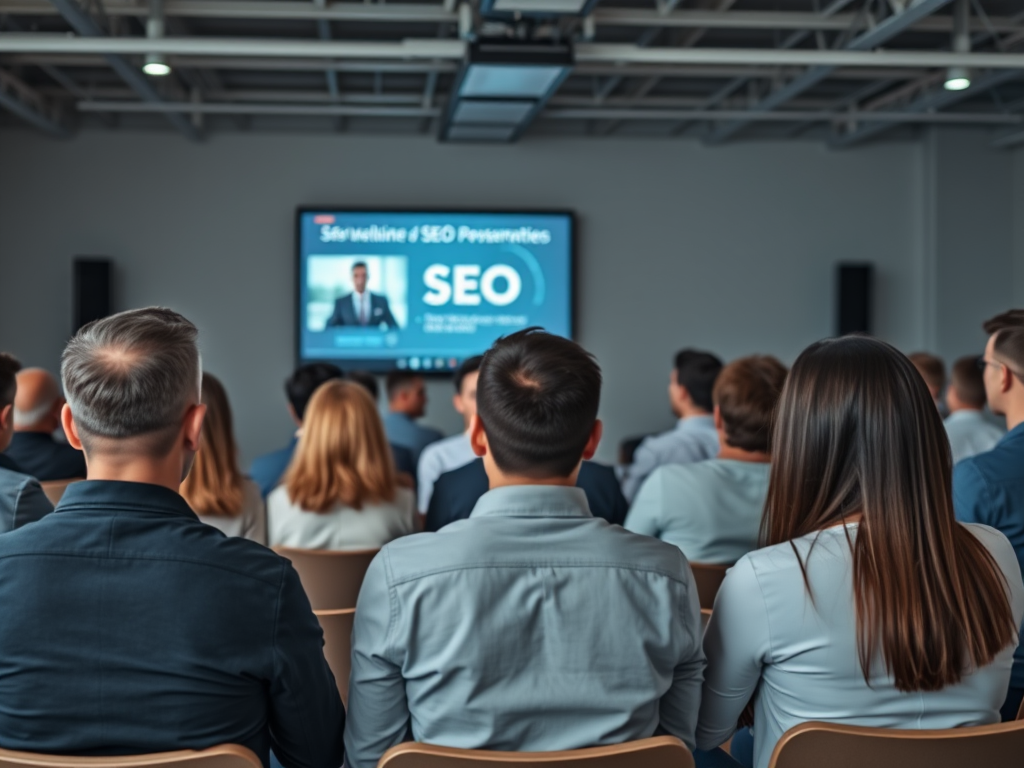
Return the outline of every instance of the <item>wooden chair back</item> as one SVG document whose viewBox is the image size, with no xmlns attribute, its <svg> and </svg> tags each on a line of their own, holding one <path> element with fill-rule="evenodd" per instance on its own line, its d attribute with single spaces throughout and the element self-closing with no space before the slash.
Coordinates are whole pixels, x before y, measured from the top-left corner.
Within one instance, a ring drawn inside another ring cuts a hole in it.
<svg viewBox="0 0 1024 768">
<path fill-rule="evenodd" d="M 370 563 L 379 549 L 345 551 L 308 550 L 278 547 L 274 550 L 291 561 L 297 572 L 314 611 L 337 610 L 355 608 L 362 582 Z"/>
<path fill-rule="evenodd" d="M 263 768 L 260 759 L 249 749 L 240 745 L 226 744 L 202 750 L 185 750 L 126 756 L 98 757 L 80 757 L 24 752 L 0 749 L 0 768 Z"/>
<path fill-rule="evenodd" d="M 697 563 L 690 563 L 698 593 L 701 609 L 712 610 L 716 595 L 724 579 L 728 566 Z"/>
<path fill-rule="evenodd" d="M 465 750 L 410 742 L 397 745 L 386 752 L 376 768 L 532 768 L 537 765 L 547 768 L 694 768 L 693 755 L 680 740 L 671 736 L 660 736 L 617 745 L 556 752 L 495 752 L 483 750 Z"/>
<path fill-rule="evenodd" d="M 59 503 L 65 491 L 70 484 L 80 481 L 83 478 L 72 478 L 63 480 L 45 481 L 40 483 L 42 490 L 50 502 L 55 506 Z"/>
<path fill-rule="evenodd" d="M 860 727 L 814 722 L 804 723 L 789 730 L 776 745 L 768 768 L 865 768 L 964 768 L 968 766 L 983 766 L 987 768 L 1009 768 L 1020 765 L 1024 751 L 1024 721 L 992 725 L 938 730 L 912 730 Z"/>
<path fill-rule="evenodd" d="M 351 658 L 351 638 L 355 613 L 355 608 L 330 611 L 314 611 L 324 633 L 324 655 L 335 677 L 336 683 L 343 702 L 347 708 Z"/>
</svg>

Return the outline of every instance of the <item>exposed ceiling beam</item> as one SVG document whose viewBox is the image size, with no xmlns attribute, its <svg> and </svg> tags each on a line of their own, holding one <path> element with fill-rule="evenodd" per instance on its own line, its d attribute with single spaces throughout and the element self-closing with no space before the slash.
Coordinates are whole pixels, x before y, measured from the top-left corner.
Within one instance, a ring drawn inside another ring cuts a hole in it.
<svg viewBox="0 0 1024 768">
<path fill-rule="evenodd" d="M 79 35 L 84 36 L 76 39 L 83 42 L 114 42 L 114 38 L 107 38 L 105 33 L 91 16 L 74 0 L 49 0 L 52 4 Z M 162 99 L 140 70 L 130 65 L 113 51 L 102 51 L 109 65 L 144 101 L 156 104 L 162 103 Z M 167 119 L 176 129 L 190 140 L 199 141 L 199 133 L 190 121 L 180 114 L 168 114 Z M 33 38 L 36 34 L 24 34 L 24 38 Z"/>
<path fill-rule="evenodd" d="M 45 34 L 0 33 L 0 53 L 102 54 L 139 55 L 151 52 L 168 55 L 234 57 L 393 60 L 411 61 L 421 59 L 461 60 L 466 44 L 462 40 L 408 39 L 399 42 L 323 41 L 310 39 L 218 38 L 211 37 L 150 39 L 139 37 L 100 38 Z M 878 51 L 747 48 L 732 49 L 712 48 L 641 48 L 626 44 L 579 43 L 575 48 L 576 61 L 582 64 L 632 64 L 788 66 L 826 68 L 831 72 L 837 67 L 944 68 L 954 66 L 982 69 L 1024 69 L 1024 53 L 1008 53 L 884 50 Z M 950 0 L 922 0 L 923 4 Z"/>
<path fill-rule="evenodd" d="M 196 103 L 184 102 L 164 102 L 157 104 L 145 102 L 101 101 L 86 101 L 77 103 L 77 109 L 82 112 L 145 113 L 167 114 L 190 113 L 234 115 L 323 116 L 380 117 L 413 118 L 438 117 L 441 108 L 416 106 L 385 106 L 381 105 L 367 106 L 339 104 L 252 104 L 229 102 L 220 103 L 208 102 Z"/>
<path fill-rule="evenodd" d="M 1023 71 L 999 71 L 975 79 L 970 88 L 960 91 L 948 91 L 942 88 L 926 93 L 895 113 L 904 117 L 903 122 L 916 122 L 924 114 L 932 116 L 940 114 L 956 114 L 933 111 L 942 109 L 1024 76 Z M 846 134 L 837 136 L 830 140 L 829 145 L 834 148 L 845 148 L 861 143 L 882 133 L 891 128 L 893 124 L 872 123 Z M 870 110 L 859 114 L 870 115 Z M 1007 116 L 1020 118 L 1019 115 Z M 860 122 L 859 118 L 851 122 Z"/>
<path fill-rule="evenodd" d="M 906 30 L 912 25 L 948 4 L 952 0 L 914 0 L 906 9 L 888 17 L 869 30 L 859 35 L 846 44 L 844 51 L 835 51 L 834 53 L 849 52 L 859 52 L 875 55 L 882 54 L 871 50 L 885 43 Z M 813 66 L 804 73 L 752 106 L 749 112 L 761 112 L 774 110 L 790 99 L 823 81 L 835 70 L 833 65 L 824 64 Z M 743 129 L 750 121 L 738 120 L 716 128 L 705 141 L 710 144 L 716 144 L 727 140 Z M 832 51 L 820 51 L 820 53 L 833 53 Z"/>
<path fill-rule="evenodd" d="M 13 74 L 0 69 L 0 106 L 43 131 L 53 136 L 64 138 L 70 136 L 70 131 L 59 119 L 57 109 Z"/>
</svg>

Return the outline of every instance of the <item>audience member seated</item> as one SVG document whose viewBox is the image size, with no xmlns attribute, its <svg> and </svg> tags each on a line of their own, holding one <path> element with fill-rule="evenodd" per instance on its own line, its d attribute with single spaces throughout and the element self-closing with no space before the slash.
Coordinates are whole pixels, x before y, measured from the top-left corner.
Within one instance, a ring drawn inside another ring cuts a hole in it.
<svg viewBox="0 0 1024 768">
<path fill-rule="evenodd" d="M 532 329 L 499 340 L 483 358 L 477 389 L 478 414 L 469 433 L 475 454 L 482 455 L 492 489 L 481 498 L 469 519 L 449 525 L 438 533 L 413 535 L 389 544 L 372 562 L 362 587 L 355 615 L 346 749 L 350 768 L 372 768 L 390 746 L 409 740 L 454 747 L 512 751 L 569 749 L 622 742 L 668 732 L 692 747 L 703 667 L 697 594 L 687 562 L 678 549 L 651 538 L 636 536 L 591 515 L 584 492 L 574 487 L 581 460 L 592 457 L 602 435 L 598 412 L 602 374 L 593 358 L 572 341 Z"/>
<path fill-rule="evenodd" d="M 344 712 L 334 678 L 322 652 L 323 634 L 290 562 L 251 541 L 228 537 L 200 522 L 177 491 L 199 447 L 205 407 L 200 403 L 200 366 L 196 327 L 175 312 L 154 308 L 126 312 L 83 326 L 63 354 L 62 377 L 67 400 L 61 419 L 71 445 L 86 452 L 89 479 L 69 486 L 55 515 L 0 537 L 0 659 L 0 691 L 0 746 L 7 749 L 85 756 L 149 753 L 235 743 L 251 748 L 267 767 L 271 748 L 285 768 L 337 768 L 343 760 Z"/>
<path fill-rule="evenodd" d="M 408 448 L 389 442 L 396 469 L 399 474 L 399 482 L 407 487 L 415 488 L 416 467 L 413 461 L 413 453 Z M 375 406 L 379 402 L 380 394 L 377 378 L 372 372 L 361 370 L 355 370 L 348 373 L 348 379 L 364 387 L 371 396 Z M 408 478 L 408 482 L 404 482 L 404 476 Z"/>
<path fill-rule="evenodd" d="M 489 479 L 482 459 L 475 459 L 469 464 L 444 474 L 437 481 L 426 516 L 425 531 L 436 531 L 452 522 L 468 518 L 479 500 L 489 489 Z M 596 462 L 583 461 L 575 486 L 584 491 L 592 515 L 616 525 L 623 525 L 629 508 L 623 495 L 614 469 Z"/>
<path fill-rule="evenodd" d="M 366 390 L 354 382 L 334 380 L 320 386 L 309 401 L 306 421 L 294 456 L 282 484 L 269 495 L 267 503 L 270 545 L 307 549 L 350 550 L 378 548 L 392 540 L 415 531 L 414 492 L 398 485 L 396 473 L 378 412 Z"/>
<path fill-rule="evenodd" d="M 265 545 L 267 541 L 265 504 L 258 485 L 252 480 L 244 476 L 239 467 L 231 411 L 226 392 L 218 378 L 203 372 L 201 387 L 201 402 L 206 409 L 201 436 L 201 446 L 188 476 L 181 485 L 180 492 L 201 521 L 217 528 L 229 536 L 240 536 Z"/>
<path fill-rule="evenodd" d="M 41 482 L 86 477 L 86 467 L 83 454 L 66 443 L 55 440 L 52 434 L 60 428 L 60 414 L 64 401 L 55 378 L 46 370 L 35 368 L 21 370 L 17 375 L 18 384 L 14 407 L 14 435 L 5 453 L 25 472 Z"/>
<path fill-rule="evenodd" d="M 963 460 L 956 465 L 953 472 L 953 489 L 957 518 L 963 522 L 985 524 L 1000 531 L 1009 539 L 1016 553 L 1019 570 L 1024 568 L 1024 310 L 1011 310 L 985 322 L 984 329 L 989 335 L 983 358 L 985 369 L 983 375 L 989 408 L 996 414 L 1005 417 L 1008 432 L 992 450 Z M 1002 712 L 1003 720 L 1013 720 L 1024 697 L 1024 632 L 1017 648 L 1010 687 Z"/>
<path fill-rule="evenodd" d="M 476 458 L 469 441 L 469 429 L 472 418 L 476 412 L 476 388 L 481 356 L 475 356 L 465 360 L 456 372 L 454 378 L 455 395 L 453 397 L 453 407 L 463 417 L 465 430 L 459 434 L 445 438 L 429 445 L 423 451 L 419 462 L 417 475 L 418 485 L 418 510 L 426 515 L 436 480 L 446 473 L 469 464 Z"/>
<path fill-rule="evenodd" d="M 925 352 L 911 353 L 908 357 L 925 382 L 937 409 L 944 418 L 948 414 L 943 394 L 946 385 L 946 376 L 945 365 L 941 357 Z"/>
<path fill-rule="evenodd" d="M 20 368 L 20 363 L 9 355 L 0 352 L 0 533 L 5 533 L 21 526 L 38 520 L 54 510 L 37 480 L 21 471 L 20 466 L 2 451 L 9 443 L 14 433 L 13 415 L 17 386 L 16 375 Z"/>
<path fill-rule="evenodd" d="M 906 357 L 889 345 L 870 338 L 853 336 L 815 343 L 799 356 L 784 387 L 773 432 L 771 477 L 763 527 L 765 547 L 746 555 L 726 573 L 703 642 L 708 658 L 697 735 L 697 745 L 708 749 L 730 739 L 749 704 L 753 713 L 753 744 L 746 728 L 732 739 L 731 754 L 743 764 L 766 768 L 777 741 L 790 728 L 808 720 L 881 728 L 938 729 L 995 723 L 1006 691 L 1019 622 L 1024 613 L 1024 584 L 1012 549 L 1004 536 L 986 526 L 958 524 L 954 519 L 950 468 L 943 427 L 930 394 Z"/>
<path fill-rule="evenodd" d="M 968 457 L 991 450 L 1003 436 L 1004 432 L 988 420 L 983 411 L 987 399 L 983 372 L 980 366 L 985 366 L 984 359 L 973 356 L 959 358 L 952 367 L 949 387 L 946 393 L 946 403 L 950 414 L 944 421 L 954 464 Z"/>
<path fill-rule="evenodd" d="M 389 411 L 384 420 L 384 425 L 388 439 L 391 443 L 408 449 L 412 452 L 413 466 L 417 468 L 422 450 L 432 443 L 442 439 L 444 435 L 438 430 L 418 424 L 416 420 L 424 417 L 427 401 L 425 383 L 422 376 L 410 371 L 399 370 L 389 373 L 386 379 L 386 390 Z"/>
<path fill-rule="evenodd" d="M 729 363 L 719 375 L 713 389 L 714 419 L 721 447 L 717 458 L 685 465 L 668 465 L 657 468 L 643 485 L 630 510 L 624 526 L 634 532 L 655 537 L 678 546 L 691 562 L 730 565 L 757 546 L 762 514 L 768 486 L 770 433 L 773 415 L 787 374 L 786 368 L 775 357 L 751 356 Z"/>
<path fill-rule="evenodd" d="M 716 456 L 719 449 L 718 436 L 712 415 L 712 389 L 722 366 L 721 360 L 709 353 L 686 349 L 677 353 L 668 391 L 672 412 L 680 419 L 673 430 L 645 439 L 636 450 L 633 463 L 627 470 L 623 486 L 624 496 L 631 502 L 648 476 L 658 467 L 668 464 L 686 464 L 705 460 Z"/>
</svg>

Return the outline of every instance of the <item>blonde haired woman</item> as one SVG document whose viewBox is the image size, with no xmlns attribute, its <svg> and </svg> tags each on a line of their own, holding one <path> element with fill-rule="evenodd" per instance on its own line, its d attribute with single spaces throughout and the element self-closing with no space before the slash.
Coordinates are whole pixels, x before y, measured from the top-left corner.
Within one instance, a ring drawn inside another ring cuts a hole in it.
<svg viewBox="0 0 1024 768">
<path fill-rule="evenodd" d="M 282 484 L 267 497 L 270 541 L 273 546 L 335 550 L 378 548 L 392 540 L 415 531 L 414 495 L 409 490 L 399 487 L 392 456 L 375 404 L 363 387 L 350 381 L 332 380 L 321 385 L 313 395 L 307 408 L 297 448 Z"/>
<path fill-rule="evenodd" d="M 190 473 L 180 487 L 180 493 L 203 522 L 219 529 L 228 536 L 238 536 L 266 545 L 266 512 L 259 486 L 239 469 L 230 407 L 224 387 L 213 375 L 203 373 L 200 398 L 207 409 L 202 428 L 202 443 Z"/>
</svg>

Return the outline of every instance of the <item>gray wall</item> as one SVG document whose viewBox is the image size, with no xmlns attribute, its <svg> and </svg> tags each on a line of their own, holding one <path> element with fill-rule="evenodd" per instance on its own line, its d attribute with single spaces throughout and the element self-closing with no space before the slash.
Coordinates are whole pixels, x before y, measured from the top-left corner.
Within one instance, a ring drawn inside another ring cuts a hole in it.
<svg viewBox="0 0 1024 768">
<path fill-rule="evenodd" d="M 961 305 L 956 295 L 975 234 L 991 229 L 1003 233 L 986 239 L 998 268 L 1009 270 L 1013 228 L 1007 193 L 1024 200 L 1024 160 L 986 151 L 978 136 L 959 134 L 835 153 L 812 143 L 739 144 L 713 149 L 682 141 L 537 139 L 508 147 L 439 146 L 432 138 L 219 134 L 196 146 L 165 133 L 88 133 L 61 143 L 25 131 L 0 133 L 0 258 L 4 291 L 0 306 L 0 346 L 28 363 L 54 369 L 70 326 L 70 261 L 73 254 L 107 254 L 117 259 L 117 307 L 169 304 L 199 323 L 206 367 L 224 379 L 232 398 L 245 461 L 283 442 L 290 431 L 280 386 L 293 363 L 293 211 L 300 204 L 570 208 L 580 214 L 579 339 L 598 356 L 607 377 L 603 407 L 607 438 L 599 456 L 610 461 L 621 437 L 666 428 L 671 422 L 664 393 L 672 353 L 684 344 L 709 348 L 728 358 L 756 351 L 771 352 L 790 362 L 807 343 L 833 332 L 833 265 L 842 260 L 868 260 L 877 264 L 877 333 L 906 350 L 935 342 L 945 353 L 975 342 L 956 331 L 960 321 L 977 324 L 980 312 L 1009 301 L 1010 271 L 988 301 L 983 280 L 970 283 L 971 301 Z M 429 420 L 449 431 L 459 429 L 445 382 L 434 382 Z M 946 213 L 961 202 L 972 204 L 972 226 L 963 228 Z M 1010 168 L 993 189 L 988 176 L 1000 163 Z M 964 186 L 935 197 L 935 181 Z M 955 146 L 969 144 L 972 158 L 957 160 Z"/>
</svg>

